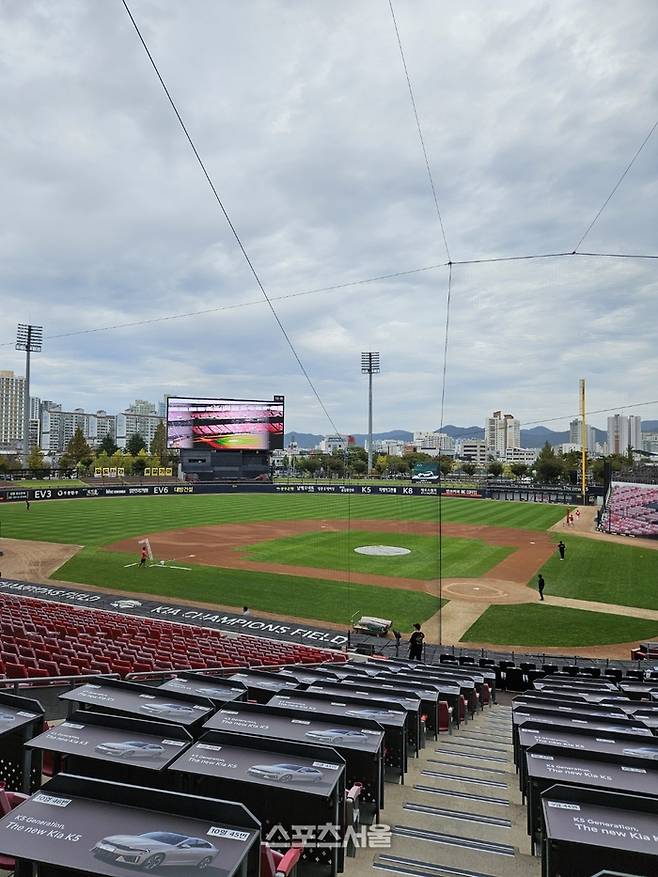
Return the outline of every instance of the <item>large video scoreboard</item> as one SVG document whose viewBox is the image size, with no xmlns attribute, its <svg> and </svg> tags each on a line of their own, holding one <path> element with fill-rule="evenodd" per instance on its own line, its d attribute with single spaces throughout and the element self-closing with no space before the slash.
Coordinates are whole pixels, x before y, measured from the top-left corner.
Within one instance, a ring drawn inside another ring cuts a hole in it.
<svg viewBox="0 0 658 877">
<path fill-rule="evenodd" d="M 167 405 L 167 446 L 171 449 L 250 450 L 268 450 L 283 449 L 284 425 L 284 396 L 276 396 L 271 400 L 243 400 L 220 398 L 169 397 Z"/>
</svg>

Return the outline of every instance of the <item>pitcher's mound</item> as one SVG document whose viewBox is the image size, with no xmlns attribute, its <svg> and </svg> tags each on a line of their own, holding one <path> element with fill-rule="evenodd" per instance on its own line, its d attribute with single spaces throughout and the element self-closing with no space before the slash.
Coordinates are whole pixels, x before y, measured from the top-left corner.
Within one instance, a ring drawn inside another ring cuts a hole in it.
<svg viewBox="0 0 658 877">
<path fill-rule="evenodd" d="M 381 557 L 390 557 L 406 555 L 411 553 L 410 549 L 400 547 L 384 545 L 367 545 L 355 548 L 354 551 L 362 555 L 376 556 Z"/>
</svg>

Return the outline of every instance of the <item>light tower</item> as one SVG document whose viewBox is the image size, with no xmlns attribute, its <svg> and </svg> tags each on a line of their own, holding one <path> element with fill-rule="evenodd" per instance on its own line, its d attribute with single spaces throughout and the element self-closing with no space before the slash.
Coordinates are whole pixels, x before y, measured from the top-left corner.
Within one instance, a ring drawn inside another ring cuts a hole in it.
<svg viewBox="0 0 658 877">
<path fill-rule="evenodd" d="M 369 383 L 368 425 L 368 476 L 372 471 L 372 385 L 372 375 L 380 373 L 380 356 L 379 352 L 368 351 L 361 354 L 361 372 L 368 375 Z"/>
<path fill-rule="evenodd" d="M 24 392 L 23 427 L 23 444 L 24 464 L 26 467 L 30 449 L 30 356 L 32 352 L 41 352 L 43 337 L 43 327 L 30 324 L 18 324 L 15 350 L 25 350 L 26 356 Z"/>
</svg>

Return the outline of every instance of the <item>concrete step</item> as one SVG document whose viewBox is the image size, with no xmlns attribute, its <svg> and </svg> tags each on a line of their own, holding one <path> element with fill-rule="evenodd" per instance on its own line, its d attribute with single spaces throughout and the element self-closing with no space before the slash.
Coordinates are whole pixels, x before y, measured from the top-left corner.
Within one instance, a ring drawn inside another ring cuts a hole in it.
<svg viewBox="0 0 658 877">
<path fill-rule="evenodd" d="M 401 820 L 409 828 L 461 837 L 474 841 L 484 841 L 496 844 L 500 843 L 513 846 L 510 839 L 511 822 L 506 813 L 493 815 L 480 813 L 472 813 L 467 810 L 468 802 L 453 801 L 451 809 L 421 802 L 419 798 L 411 800 L 404 805 Z"/>
<path fill-rule="evenodd" d="M 399 826 L 394 826 L 391 850 L 378 855 L 373 866 L 375 870 L 429 877 L 433 875 L 440 877 L 474 875 L 478 877 L 540 877 L 540 860 L 519 853 L 512 845 L 482 841 L 478 844 L 463 834 L 450 835 L 439 831 L 426 832 L 419 836 L 413 836 L 406 831 L 401 831 Z M 390 866 L 407 868 L 407 872 L 395 870 Z"/>
</svg>

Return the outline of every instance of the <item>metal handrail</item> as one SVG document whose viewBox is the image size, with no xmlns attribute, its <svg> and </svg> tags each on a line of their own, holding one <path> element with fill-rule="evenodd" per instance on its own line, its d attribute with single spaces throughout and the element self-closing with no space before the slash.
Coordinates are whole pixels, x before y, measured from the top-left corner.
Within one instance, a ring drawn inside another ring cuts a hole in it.
<svg viewBox="0 0 658 877">
<path fill-rule="evenodd" d="M 242 671 L 257 671 L 274 672 L 278 670 L 301 665 L 295 665 L 288 662 L 282 662 L 274 665 L 246 664 L 241 666 L 225 667 L 221 666 L 204 668 L 161 670 L 132 672 L 126 675 L 125 680 L 130 681 L 155 680 L 172 678 L 183 672 L 190 675 L 216 675 L 220 678 L 229 676 Z M 304 669 L 322 668 L 326 664 L 321 663 L 303 664 Z"/>
<path fill-rule="evenodd" d="M 89 680 L 96 680 L 100 678 L 115 679 L 121 679 L 120 674 L 116 673 L 96 673 L 92 674 L 84 674 L 68 676 L 37 677 L 17 678 L 0 678 L 0 688 L 11 688 L 16 694 L 20 688 L 54 687 L 77 683 Z"/>
</svg>

